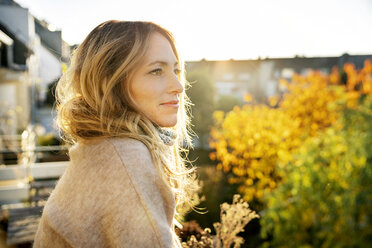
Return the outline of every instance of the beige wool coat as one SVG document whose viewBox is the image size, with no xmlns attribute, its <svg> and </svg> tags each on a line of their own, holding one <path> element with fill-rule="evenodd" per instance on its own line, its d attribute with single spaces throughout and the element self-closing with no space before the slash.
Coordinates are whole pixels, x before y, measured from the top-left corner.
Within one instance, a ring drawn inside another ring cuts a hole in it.
<svg viewBox="0 0 372 248">
<path fill-rule="evenodd" d="M 175 200 L 173 191 L 161 177 L 155 167 L 148 149 L 142 142 L 128 138 L 110 138 L 75 144 L 70 150 L 70 164 L 60 179 L 45 205 L 34 242 L 34 248 L 83 247 L 91 248 L 96 247 L 152 247 L 180 247 L 179 241 L 174 231 Z"/>
</svg>

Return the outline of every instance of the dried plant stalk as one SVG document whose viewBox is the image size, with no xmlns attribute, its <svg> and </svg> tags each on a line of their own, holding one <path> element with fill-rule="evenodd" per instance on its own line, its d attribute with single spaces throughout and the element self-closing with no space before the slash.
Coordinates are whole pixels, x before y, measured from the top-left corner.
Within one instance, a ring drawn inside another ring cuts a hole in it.
<svg viewBox="0 0 372 248">
<path fill-rule="evenodd" d="M 230 248 L 234 242 L 234 248 L 238 248 L 244 243 L 244 239 L 236 235 L 244 231 L 244 227 L 254 218 L 259 218 L 258 214 L 250 209 L 248 203 L 241 199 L 240 195 L 236 194 L 233 198 L 233 202 L 231 205 L 227 203 L 221 204 L 220 223 L 214 223 L 213 225 L 216 231 L 216 237 L 217 241 L 216 248 Z"/>
<path fill-rule="evenodd" d="M 254 218 L 259 218 L 258 214 L 250 209 L 248 203 L 243 200 L 239 194 L 235 194 L 233 198 L 233 204 L 224 203 L 220 205 L 221 210 L 220 215 L 220 223 L 218 222 L 213 224 L 216 231 L 216 235 L 214 238 L 210 235 L 211 231 L 209 228 L 205 228 L 203 232 L 199 241 L 197 239 L 193 234 L 187 242 L 183 242 L 182 245 L 183 248 L 231 248 L 231 245 L 234 244 L 234 248 L 239 248 L 244 242 L 244 238 L 237 236 L 239 233 L 244 231 L 244 227 Z"/>
<path fill-rule="evenodd" d="M 213 248 L 213 240 L 210 234 L 211 232 L 212 231 L 208 228 L 206 228 L 202 231 L 200 240 L 199 242 L 193 234 L 187 242 L 183 242 L 182 245 L 183 248 Z"/>
</svg>

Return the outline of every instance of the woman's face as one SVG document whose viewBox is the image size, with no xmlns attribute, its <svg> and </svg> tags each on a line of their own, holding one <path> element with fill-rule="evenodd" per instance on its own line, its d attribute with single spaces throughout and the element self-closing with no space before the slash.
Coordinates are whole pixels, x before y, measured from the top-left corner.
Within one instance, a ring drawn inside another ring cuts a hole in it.
<svg viewBox="0 0 372 248">
<path fill-rule="evenodd" d="M 158 33 L 153 33 L 150 37 L 149 46 L 144 58 L 144 61 L 134 73 L 129 87 L 130 93 L 135 103 L 138 110 L 153 122 L 162 127 L 171 127 L 177 124 L 177 114 L 179 106 L 179 96 L 184 90 L 182 85 L 179 80 L 179 66 L 175 55 L 169 42 L 165 37 Z"/>
</svg>

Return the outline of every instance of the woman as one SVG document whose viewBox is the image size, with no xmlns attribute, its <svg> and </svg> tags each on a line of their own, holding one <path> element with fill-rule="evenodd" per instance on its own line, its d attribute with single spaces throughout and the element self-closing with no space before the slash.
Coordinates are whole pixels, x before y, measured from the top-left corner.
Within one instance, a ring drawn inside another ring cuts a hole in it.
<svg viewBox="0 0 372 248">
<path fill-rule="evenodd" d="M 188 170 L 179 153 L 185 143 L 191 144 L 186 127 L 188 120 L 185 109 L 187 101 L 184 91 L 185 84 L 183 65 L 176 50 L 173 37 L 168 31 L 155 24 L 148 22 L 132 22 L 108 21 L 96 27 L 87 37 L 72 56 L 70 67 L 58 83 L 57 88 L 58 117 L 57 121 L 65 139 L 74 144 L 70 150 L 70 164 L 46 203 L 34 242 L 34 247 L 180 247 L 180 243 L 174 231 L 176 207 L 189 203 L 193 194 L 198 188 L 194 175 L 194 168 Z"/>
</svg>

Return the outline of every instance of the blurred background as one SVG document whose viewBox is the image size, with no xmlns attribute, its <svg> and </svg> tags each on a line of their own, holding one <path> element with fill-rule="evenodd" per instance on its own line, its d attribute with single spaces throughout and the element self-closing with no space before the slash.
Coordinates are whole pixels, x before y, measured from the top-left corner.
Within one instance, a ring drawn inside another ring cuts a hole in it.
<svg viewBox="0 0 372 248">
<path fill-rule="evenodd" d="M 185 242 L 192 233 L 200 238 L 202 229 L 209 227 L 214 235 L 213 223 L 221 220 L 220 205 L 225 202 L 231 203 L 234 194 L 239 194 L 260 217 L 249 222 L 239 234 L 244 240 L 242 247 L 372 247 L 372 179 L 372 31 L 372 0 L 278 1 L 273 0 L 191 1 L 160 0 L 156 1 L 108 1 L 0 0 L 0 163 L 1 247 L 30 247 L 43 203 L 68 164 L 67 145 L 62 142 L 54 122 L 56 116 L 54 92 L 56 83 L 68 66 L 70 54 L 96 25 L 111 19 L 152 21 L 170 30 L 174 35 L 181 54 L 186 64 L 186 76 L 191 85 L 187 92 L 192 102 L 192 127 L 195 132 L 194 149 L 190 150 L 189 158 L 197 167 L 202 188 L 195 203 L 209 211 L 204 214 L 182 210 L 184 214 L 180 220 L 184 226 L 182 237 Z M 242 217 L 234 214 L 227 222 L 234 226 Z"/>
</svg>

